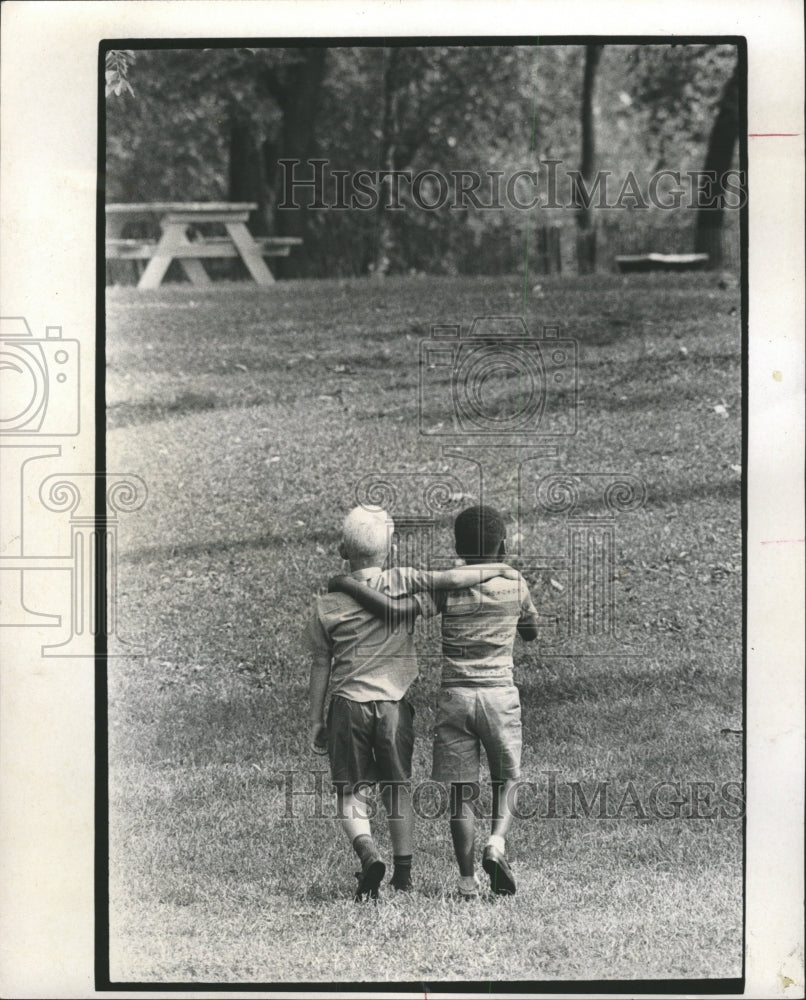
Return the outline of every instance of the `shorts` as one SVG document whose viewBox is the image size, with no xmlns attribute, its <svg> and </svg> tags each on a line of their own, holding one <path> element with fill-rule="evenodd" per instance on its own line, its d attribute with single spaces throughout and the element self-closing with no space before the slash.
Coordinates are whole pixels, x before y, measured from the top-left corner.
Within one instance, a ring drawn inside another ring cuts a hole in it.
<svg viewBox="0 0 806 1000">
<path fill-rule="evenodd" d="M 492 781 L 500 781 L 519 778 L 522 742 L 521 711 L 518 688 L 513 685 L 502 687 L 466 686 L 442 687 L 439 695 L 433 749 L 432 779 L 437 781 L 465 783 L 478 782 L 480 775 L 480 747 L 484 746 Z"/>
<path fill-rule="evenodd" d="M 353 792 L 357 786 L 374 784 L 377 780 L 383 784 L 409 781 L 411 776 L 414 730 L 413 724 L 414 710 L 407 700 L 358 702 L 335 696 L 331 702 L 327 719 L 327 742 L 332 781 L 338 791 Z"/>
</svg>

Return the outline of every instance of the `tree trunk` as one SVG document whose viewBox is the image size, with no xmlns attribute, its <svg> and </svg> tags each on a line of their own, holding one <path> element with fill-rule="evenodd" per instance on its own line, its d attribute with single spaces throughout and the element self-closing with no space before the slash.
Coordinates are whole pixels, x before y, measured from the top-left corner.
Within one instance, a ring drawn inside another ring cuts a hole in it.
<svg viewBox="0 0 806 1000">
<path fill-rule="evenodd" d="M 716 176 L 716 183 L 712 185 L 706 180 L 710 190 L 701 190 L 696 222 L 695 252 L 709 254 L 709 268 L 719 268 L 722 264 L 722 235 L 724 212 L 721 202 L 724 192 L 724 177 L 731 166 L 739 130 L 738 63 L 725 86 L 719 102 L 716 119 L 709 138 L 704 167 L 704 171 L 710 172 Z M 712 208 L 702 206 L 714 200 L 718 203 Z"/>
<path fill-rule="evenodd" d="M 277 158 L 296 159 L 301 161 L 296 168 L 297 176 L 309 178 L 314 172 L 307 162 L 316 157 L 316 120 L 322 84 L 325 76 L 327 51 L 324 47 L 299 50 L 303 58 L 288 69 L 280 92 L 276 94 L 282 114 L 279 154 Z M 274 213 L 277 235 L 301 237 L 307 243 L 292 251 L 288 258 L 278 258 L 278 272 L 285 277 L 304 276 L 307 271 L 306 262 L 310 257 L 313 213 L 308 208 L 288 209 Z M 277 169 L 277 161 L 267 166 L 273 175 Z"/>
<path fill-rule="evenodd" d="M 250 123 L 239 116 L 237 112 L 230 115 L 228 199 L 234 202 L 255 202 L 258 206 L 250 215 L 248 224 L 253 235 L 267 235 L 269 231 L 267 213 L 267 195 L 265 173 L 261 156 L 258 151 Z"/>
<path fill-rule="evenodd" d="M 594 93 L 596 73 L 602 52 L 602 45 L 586 45 L 585 50 L 585 59 L 581 113 L 581 157 L 580 174 L 585 187 L 590 191 L 594 173 L 595 157 Z M 578 228 L 577 245 L 578 265 L 580 273 L 589 273 L 595 269 L 596 255 L 596 232 L 590 205 L 585 203 L 583 193 L 575 187 L 576 213 L 576 220 Z"/>
<path fill-rule="evenodd" d="M 398 129 L 398 81 L 401 50 L 395 46 L 384 53 L 383 97 L 383 113 L 381 131 L 380 166 L 383 171 L 394 171 L 396 167 L 396 145 Z M 391 199 L 393 181 L 392 177 L 386 177 L 382 183 L 377 213 L 376 240 L 372 269 L 374 277 L 383 277 L 389 269 L 394 242 L 391 226 L 390 210 L 386 207 Z"/>
</svg>

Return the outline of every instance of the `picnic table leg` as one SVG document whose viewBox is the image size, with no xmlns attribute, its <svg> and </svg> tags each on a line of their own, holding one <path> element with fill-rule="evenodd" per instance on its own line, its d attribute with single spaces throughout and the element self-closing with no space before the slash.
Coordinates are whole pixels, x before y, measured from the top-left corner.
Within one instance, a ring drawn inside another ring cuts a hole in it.
<svg viewBox="0 0 806 1000">
<path fill-rule="evenodd" d="M 258 285 L 266 286 L 275 283 L 275 279 L 263 259 L 258 247 L 244 223 L 240 222 L 226 222 L 225 226 L 233 242 L 237 248 L 248 270 Z"/>
<path fill-rule="evenodd" d="M 138 289 L 151 289 L 159 287 L 180 245 L 185 242 L 185 224 L 164 223 L 162 235 L 149 262 L 138 283 Z"/>
<path fill-rule="evenodd" d="M 134 260 L 128 261 L 120 261 L 106 259 L 106 284 L 114 284 L 117 275 L 124 274 L 128 271 L 134 277 L 134 283 L 137 283 L 139 276 L 138 261 Z M 107 239 L 121 239 L 124 225 L 127 220 L 122 216 L 112 215 L 107 215 L 105 221 L 105 234 Z"/>
<path fill-rule="evenodd" d="M 192 258 L 181 258 L 180 256 L 179 261 L 187 276 L 194 285 L 207 285 L 211 284 L 211 280 L 204 268 L 200 260 Z"/>
<path fill-rule="evenodd" d="M 191 258 L 181 258 L 181 249 L 190 244 L 185 235 L 186 223 L 165 222 L 163 228 L 163 233 L 154 253 L 139 281 L 138 288 L 155 288 L 159 286 L 173 259 L 177 259 L 193 285 L 210 285 L 210 279 L 199 260 Z"/>
</svg>

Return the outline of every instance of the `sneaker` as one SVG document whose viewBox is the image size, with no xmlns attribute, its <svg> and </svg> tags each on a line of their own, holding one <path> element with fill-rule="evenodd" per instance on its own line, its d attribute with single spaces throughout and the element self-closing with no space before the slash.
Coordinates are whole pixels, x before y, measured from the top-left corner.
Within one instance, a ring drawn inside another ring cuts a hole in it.
<svg viewBox="0 0 806 1000">
<path fill-rule="evenodd" d="M 493 845 L 487 845 L 483 851 L 482 866 L 489 876 L 491 888 L 494 893 L 501 895 L 513 895 L 516 891 L 516 885 L 513 874 L 503 852 Z"/>
<path fill-rule="evenodd" d="M 386 867 L 383 861 L 377 856 L 368 860 L 366 864 L 362 866 L 362 871 L 355 873 L 358 884 L 354 897 L 356 902 L 360 902 L 366 897 L 373 899 L 378 899 L 379 893 L 379 887 L 385 874 Z"/>
<path fill-rule="evenodd" d="M 409 875 L 405 880 L 401 879 L 397 881 L 393 877 L 389 884 L 396 892 L 409 892 L 413 891 L 413 883 L 411 878 Z"/>
<path fill-rule="evenodd" d="M 478 898 L 480 893 L 480 884 L 477 876 L 473 875 L 473 886 L 471 887 L 464 886 L 461 875 L 457 883 L 457 888 L 460 898 L 468 900 Z"/>
</svg>

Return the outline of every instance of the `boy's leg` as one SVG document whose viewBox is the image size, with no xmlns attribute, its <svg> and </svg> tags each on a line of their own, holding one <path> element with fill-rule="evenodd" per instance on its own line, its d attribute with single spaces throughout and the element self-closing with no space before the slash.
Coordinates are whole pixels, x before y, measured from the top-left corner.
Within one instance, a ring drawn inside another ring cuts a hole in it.
<svg viewBox="0 0 806 1000">
<path fill-rule="evenodd" d="M 369 805 L 363 793 L 360 789 L 358 795 L 347 791 L 337 793 L 337 815 L 341 826 L 348 840 L 352 844 L 356 838 L 364 836 L 372 838 L 369 816 Z"/>
<path fill-rule="evenodd" d="M 462 878 L 473 878 L 475 863 L 474 859 L 475 817 L 474 805 L 479 796 L 479 786 L 477 782 L 452 783 L 450 791 L 450 828 L 454 851 Z"/>
<path fill-rule="evenodd" d="M 396 889 L 405 891 L 412 887 L 411 874 L 414 832 L 414 820 L 410 784 L 406 782 L 396 782 L 384 786 L 382 790 L 382 800 L 386 809 L 393 854 L 394 868 L 391 884 Z"/>
<path fill-rule="evenodd" d="M 395 855 L 411 855 L 413 849 L 414 827 L 414 814 L 412 804 L 410 782 L 396 782 L 383 785 L 382 791 L 382 801 L 387 812 L 387 818 L 392 846 Z"/>
<path fill-rule="evenodd" d="M 374 754 L 382 781 L 381 796 L 386 810 L 394 858 L 394 871 L 391 883 L 395 889 L 406 891 L 412 887 L 411 875 L 414 829 L 414 815 L 411 798 L 410 778 L 414 739 L 413 708 L 404 698 L 397 702 L 378 702 L 378 721 L 374 744 Z"/>
<path fill-rule="evenodd" d="M 339 820 L 361 864 L 361 872 L 357 873 L 358 885 L 356 892 L 356 900 L 361 899 L 367 893 L 377 898 L 377 891 L 385 873 L 385 865 L 380 858 L 378 850 L 371 833 L 369 817 L 369 803 L 366 797 L 367 787 L 362 790 L 346 791 L 338 796 Z"/>
<path fill-rule="evenodd" d="M 478 885 L 474 872 L 474 850 L 476 803 L 479 793 L 478 787 L 480 755 L 479 741 L 474 726 L 476 695 L 474 689 L 458 687 L 442 688 L 439 697 L 433 751 L 432 780 L 450 783 L 450 827 L 453 846 L 460 872 L 459 891 L 466 896 L 475 896 L 478 892 Z"/>
<path fill-rule="evenodd" d="M 512 808 L 513 789 L 520 774 L 520 763 L 522 736 L 520 703 L 517 687 L 489 688 L 481 697 L 483 711 L 481 712 L 483 731 L 482 737 L 487 755 L 493 787 L 493 817 L 491 833 L 483 852 L 482 865 L 489 876 L 492 890 L 498 894 L 514 894 L 516 890 L 515 879 L 506 858 L 506 837 L 512 822 Z"/>
<path fill-rule="evenodd" d="M 513 790 L 517 783 L 517 779 L 508 779 L 506 780 L 493 782 L 492 818 L 491 839 L 495 837 L 504 840 L 510 828 L 513 817 L 511 808 L 514 795 Z"/>
<path fill-rule="evenodd" d="M 338 818 L 345 833 L 361 863 L 356 899 L 368 892 L 374 896 L 386 870 L 372 837 L 369 816 L 368 787 L 374 777 L 374 762 L 372 758 L 371 741 L 374 722 L 371 703 L 357 703 L 336 696 L 332 701 L 328 719 L 328 747 L 333 783 L 337 790 Z"/>
</svg>

